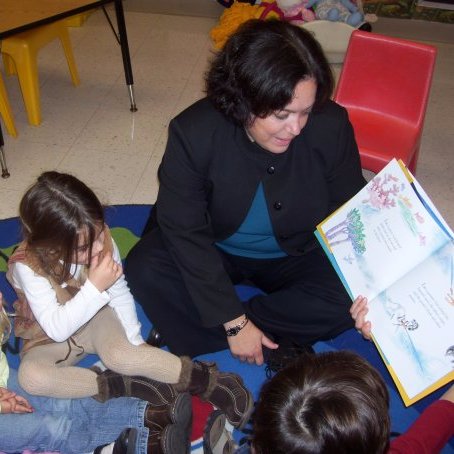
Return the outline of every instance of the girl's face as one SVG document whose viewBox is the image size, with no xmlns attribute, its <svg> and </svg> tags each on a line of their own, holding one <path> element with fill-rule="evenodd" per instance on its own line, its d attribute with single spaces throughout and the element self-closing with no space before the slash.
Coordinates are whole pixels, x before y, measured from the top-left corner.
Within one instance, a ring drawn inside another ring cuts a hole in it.
<svg viewBox="0 0 454 454">
<path fill-rule="evenodd" d="M 307 122 L 309 114 L 315 102 L 317 87 L 315 79 L 312 78 L 301 81 L 296 85 L 293 98 L 289 104 L 283 110 L 274 112 L 265 118 L 255 117 L 251 126 L 246 129 L 251 138 L 263 148 L 273 153 L 282 153 L 286 151 L 289 146 L 291 141 L 299 134 Z"/>
<path fill-rule="evenodd" d="M 90 263 L 92 258 L 98 255 L 103 251 L 105 234 L 103 229 L 105 228 L 101 227 L 96 230 L 95 239 L 93 243 L 91 252 L 91 256 L 89 256 L 90 249 L 90 245 L 88 243 L 88 237 L 86 229 L 81 229 L 78 236 L 78 245 L 77 250 L 75 255 L 76 263 L 86 265 Z"/>
</svg>

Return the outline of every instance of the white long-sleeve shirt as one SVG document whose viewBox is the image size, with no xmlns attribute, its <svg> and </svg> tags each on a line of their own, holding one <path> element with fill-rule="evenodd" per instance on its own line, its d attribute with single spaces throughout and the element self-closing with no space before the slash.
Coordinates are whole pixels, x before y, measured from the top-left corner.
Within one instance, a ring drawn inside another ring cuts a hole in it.
<svg viewBox="0 0 454 454">
<path fill-rule="evenodd" d="M 114 310 L 124 328 L 128 339 L 132 344 L 137 345 L 144 343 L 141 333 L 141 325 L 137 317 L 135 303 L 123 274 L 110 288 L 105 291 L 101 292 L 87 279 L 75 296 L 63 305 L 59 304 L 56 293 L 48 279 L 38 275 L 28 266 L 20 262 L 12 263 L 11 270 L 12 283 L 23 291 L 37 321 L 48 336 L 57 343 L 65 341 L 94 316 L 105 305 L 111 306 Z M 112 238 L 113 246 L 113 258 L 118 263 L 122 263 L 118 248 Z M 82 270 L 82 265 L 73 265 L 71 272 L 77 280 Z"/>
</svg>

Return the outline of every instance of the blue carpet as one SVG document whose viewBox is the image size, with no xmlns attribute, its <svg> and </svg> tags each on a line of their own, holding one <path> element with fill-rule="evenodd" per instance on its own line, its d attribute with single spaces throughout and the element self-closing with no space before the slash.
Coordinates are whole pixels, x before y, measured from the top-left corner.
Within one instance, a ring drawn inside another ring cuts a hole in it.
<svg viewBox="0 0 454 454">
<path fill-rule="evenodd" d="M 373 364 L 381 373 L 387 383 L 391 399 L 390 408 L 392 427 L 392 432 L 403 433 L 425 408 L 442 394 L 447 387 L 441 389 L 407 408 L 403 405 L 396 388 L 374 345 L 370 342 L 363 340 L 356 331 L 352 329 L 331 340 L 317 343 L 314 347 L 317 352 L 332 350 L 346 349 L 356 351 Z M 151 209 L 151 205 L 115 205 L 107 208 L 106 214 L 107 222 L 118 245 L 123 259 L 132 246 L 139 238 Z M 221 370 L 234 371 L 240 374 L 249 388 L 250 388 L 256 397 L 265 378 L 265 372 L 264 368 L 241 363 L 233 358 L 227 350 L 213 354 L 203 355 L 200 359 L 216 361 Z M 17 217 L 0 221 L 0 252 L 4 255 L 9 256 L 13 248 L 20 240 L 20 232 L 19 223 Z M 6 265 L 4 258 L 0 257 L 0 290 L 3 294 L 6 301 L 10 304 L 15 300 L 15 294 L 5 279 Z M 11 366 L 17 368 L 19 363 L 18 355 L 14 352 L 15 340 L 13 337 L 7 347 L 7 355 Z M 243 300 L 247 299 L 258 291 L 254 288 L 246 286 L 237 286 L 238 295 Z M 142 324 L 144 338 L 150 332 L 151 324 L 138 305 L 139 318 Z M 444 454 L 454 454 L 454 439 L 442 452 Z M 96 356 L 92 355 L 83 360 L 83 365 L 93 364 L 97 360 Z M 237 441 L 245 435 L 236 431 L 234 435 Z M 194 451 L 200 450 L 200 446 L 193 446 Z"/>
</svg>

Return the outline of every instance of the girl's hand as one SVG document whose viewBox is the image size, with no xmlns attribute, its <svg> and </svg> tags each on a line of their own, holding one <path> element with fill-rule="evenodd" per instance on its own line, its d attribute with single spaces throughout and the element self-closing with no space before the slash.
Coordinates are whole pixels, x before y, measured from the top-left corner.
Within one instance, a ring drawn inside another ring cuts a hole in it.
<svg viewBox="0 0 454 454">
<path fill-rule="evenodd" d="M 12 392 L 5 388 L 0 388 L 0 393 L 1 413 L 29 413 L 33 412 L 33 409 L 26 399 L 21 396 L 18 396 L 16 393 Z"/>
<path fill-rule="evenodd" d="M 365 320 L 366 315 L 368 311 L 367 304 L 368 302 L 366 297 L 358 296 L 355 300 L 350 309 L 350 313 L 352 317 L 355 321 L 355 328 L 362 334 L 364 338 L 369 339 L 371 338 L 371 323 Z"/>
<path fill-rule="evenodd" d="M 92 258 L 91 264 L 88 273 L 88 278 L 99 291 L 102 292 L 106 290 L 112 286 L 123 273 L 122 265 L 117 263 L 113 258 L 111 253 L 106 253 L 100 259 L 99 255 Z"/>
</svg>

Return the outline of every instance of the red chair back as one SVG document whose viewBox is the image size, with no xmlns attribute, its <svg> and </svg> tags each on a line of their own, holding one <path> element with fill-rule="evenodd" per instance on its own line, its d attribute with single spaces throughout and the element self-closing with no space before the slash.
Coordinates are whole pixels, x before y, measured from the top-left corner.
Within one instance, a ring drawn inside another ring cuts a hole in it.
<svg viewBox="0 0 454 454">
<path fill-rule="evenodd" d="M 355 133 L 360 151 L 363 167 L 377 173 L 393 157 L 401 158 L 415 172 L 419 146 L 432 79 L 436 55 L 435 47 L 406 40 L 355 30 L 351 36 L 340 77 L 334 96 L 335 101 L 347 108 Z"/>
</svg>

